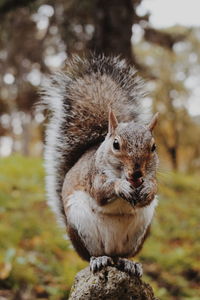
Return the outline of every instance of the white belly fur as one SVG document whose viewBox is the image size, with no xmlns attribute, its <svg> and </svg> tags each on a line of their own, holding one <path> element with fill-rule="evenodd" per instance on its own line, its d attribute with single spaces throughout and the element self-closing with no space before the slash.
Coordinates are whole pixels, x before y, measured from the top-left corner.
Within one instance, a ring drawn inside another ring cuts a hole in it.
<svg viewBox="0 0 200 300">
<path fill-rule="evenodd" d="M 115 255 L 120 256 L 136 251 L 147 229 L 151 222 L 157 202 L 156 198 L 152 201 L 150 205 L 142 208 L 134 209 L 129 203 L 122 199 L 117 199 L 111 203 L 101 207 L 99 207 L 93 199 L 84 191 L 76 191 L 68 198 L 66 210 L 68 223 L 77 230 L 85 245 L 91 255 L 96 256 L 106 255 L 110 256 Z"/>
</svg>

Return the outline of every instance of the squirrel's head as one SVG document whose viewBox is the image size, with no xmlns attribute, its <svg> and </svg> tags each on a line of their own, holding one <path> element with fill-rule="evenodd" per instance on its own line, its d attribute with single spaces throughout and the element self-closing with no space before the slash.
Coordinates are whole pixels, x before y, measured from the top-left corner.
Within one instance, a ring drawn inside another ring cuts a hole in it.
<svg viewBox="0 0 200 300">
<path fill-rule="evenodd" d="M 119 172 L 121 172 L 120 176 L 126 178 L 130 182 L 136 187 L 143 183 L 143 178 L 147 173 L 151 172 L 155 172 L 158 162 L 158 157 L 156 151 L 156 146 L 154 138 L 152 134 L 153 130 L 156 125 L 158 117 L 158 113 L 157 112 L 149 123 L 145 125 L 138 122 L 133 121 L 124 123 L 118 123 L 117 119 L 114 113 L 110 109 L 109 116 L 109 124 L 108 133 L 106 138 L 107 142 L 107 157 L 111 165 Z"/>
</svg>

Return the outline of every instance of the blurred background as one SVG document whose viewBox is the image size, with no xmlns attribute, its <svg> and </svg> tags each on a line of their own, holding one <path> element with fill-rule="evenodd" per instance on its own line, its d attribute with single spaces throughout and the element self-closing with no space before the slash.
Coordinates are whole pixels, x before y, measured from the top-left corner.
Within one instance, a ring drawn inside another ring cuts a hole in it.
<svg viewBox="0 0 200 300">
<path fill-rule="evenodd" d="M 62 69 L 69 56 L 74 53 L 81 55 L 91 52 L 120 55 L 136 66 L 140 74 L 146 81 L 146 87 L 148 94 L 143 101 L 144 109 L 150 112 L 160 111 L 160 119 L 156 131 L 156 138 L 161 162 L 158 176 L 160 189 L 160 202 L 152 230 L 152 234 L 138 258 L 144 264 L 145 278 L 153 287 L 157 296 L 161 299 L 200 299 L 200 226 L 199 222 L 200 180 L 200 22 L 199 14 L 200 6 L 199 0 L 106 0 L 0 0 L 0 300 L 15 299 L 50 299 L 54 300 L 67 299 L 76 272 L 86 265 L 76 255 L 70 245 L 65 234 L 56 224 L 54 217 L 47 207 L 45 201 L 43 164 L 42 159 L 45 115 L 34 107 L 39 99 L 38 89 L 47 74 Z"/>
</svg>

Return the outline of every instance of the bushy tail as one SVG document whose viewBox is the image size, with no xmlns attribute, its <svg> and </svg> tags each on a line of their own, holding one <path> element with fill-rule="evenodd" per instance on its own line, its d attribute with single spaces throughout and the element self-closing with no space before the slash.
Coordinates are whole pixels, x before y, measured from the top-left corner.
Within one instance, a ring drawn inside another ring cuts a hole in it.
<svg viewBox="0 0 200 300">
<path fill-rule="evenodd" d="M 141 115 L 140 101 L 143 96 L 141 80 L 136 76 L 136 72 L 134 68 L 127 65 L 125 61 L 115 57 L 114 58 L 101 56 L 81 59 L 76 56 L 67 61 L 65 70 L 50 77 L 42 87 L 42 103 L 46 105 L 49 112 L 49 122 L 46 132 L 45 161 L 46 171 L 47 175 L 46 180 L 46 187 L 48 195 L 49 204 L 58 215 L 65 218 L 64 210 L 61 195 L 62 187 L 65 175 L 68 171 L 88 148 L 103 141 L 107 132 L 108 120 L 108 107 L 110 106 L 116 115 L 119 121 L 126 121 L 136 119 Z"/>
</svg>

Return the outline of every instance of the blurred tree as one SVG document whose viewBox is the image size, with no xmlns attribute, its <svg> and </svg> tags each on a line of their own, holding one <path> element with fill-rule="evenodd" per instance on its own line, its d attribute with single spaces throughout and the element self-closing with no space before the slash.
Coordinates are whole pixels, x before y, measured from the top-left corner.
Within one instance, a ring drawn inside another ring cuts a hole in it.
<svg viewBox="0 0 200 300">
<path fill-rule="evenodd" d="M 131 39 L 134 34 L 132 29 L 134 24 L 139 24 L 143 29 L 145 33 L 145 38 L 149 41 L 171 49 L 176 42 L 184 38 L 184 35 L 176 34 L 171 34 L 154 29 L 149 27 L 149 14 L 139 15 L 137 9 L 143 0 L 124 0 L 126 1 L 114 0 L 107 1 L 103 0 L 96 0 L 92 1 L 86 0 L 81 1 L 77 0 L 72 0 L 68 2 L 61 0 L 56 1 L 51 1 L 55 11 L 56 24 L 58 24 L 63 40 L 67 46 L 68 53 L 72 53 L 76 52 L 81 53 L 91 50 L 100 53 L 119 55 L 126 58 L 145 74 L 151 75 L 141 63 L 139 64 L 134 54 L 134 50 L 132 46 Z"/>
<path fill-rule="evenodd" d="M 127 0 L 123 1 L 115 0 L 106 1 L 102 0 L 71 0 L 67 1 L 63 0 L 32 0 L 6 1 L 0 0 L 0 12 L 1 16 L 0 33 L 0 66 L 1 70 L 0 81 L 0 117 L 0 129 L 1 135 L 11 133 L 14 140 L 18 141 L 20 136 L 23 141 L 23 152 L 28 153 L 32 123 L 41 122 L 43 117 L 36 115 L 33 109 L 34 104 L 37 100 L 36 90 L 42 79 L 44 74 L 62 67 L 67 56 L 73 53 L 81 54 L 90 50 L 100 53 L 120 55 L 124 56 L 137 67 L 142 75 L 155 80 L 151 82 L 157 88 L 152 92 L 156 100 L 154 109 L 158 109 L 163 117 L 160 127 L 159 137 L 167 152 L 175 169 L 178 165 L 178 156 L 183 143 L 183 127 L 189 124 L 193 127 L 194 123 L 187 113 L 185 105 L 188 94 L 188 88 L 185 84 L 185 80 L 190 72 L 190 63 L 183 54 L 176 51 L 176 45 L 187 43 L 193 45 L 186 51 L 187 55 L 195 55 L 199 46 L 198 36 L 176 28 L 172 30 L 160 30 L 150 27 L 148 13 L 141 15 L 138 9 L 143 0 Z M 140 29 L 144 37 L 143 44 L 133 45 L 136 27 Z M 185 74 L 183 80 L 178 80 L 175 76 L 180 76 L 180 72 Z M 195 157 L 198 150 L 192 152 Z M 187 36 L 187 42 L 183 41 Z M 194 72 L 199 73 L 199 69 Z"/>
<path fill-rule="evenodd" d="M 173 46 L 173 51 L 170 51 L 166 48 L 158 46 L 157 47 L 147 44 L 144 39 L 135 47 L 138 60 L 142 60 L 145 64 L 152 69 L 157 80 L 152 81 L 149 85 L 153 99 L 153 111 L 160 111 L 160 120 L 159 125 L 157 128 L 157 133 L 159 140 L 159 144 L 163 145 L 163 147 L 168 155 L 174 170 L 177 170 L 185 161 L 189 165 L 190 160 L 194 158 L 195 154 L 199 153 L 198 136 L 191 137 L 193 130 L 197 131 L 197 125 L 194 119 L 189 115 L 188 110 L 189 103 L 188 100 L 192 90 L 189 89 L 188 82 L 193 82 L 194 78 L 194 74 L 200 74 L 200 68 L 197 62 L 200 58 L 198 51 L 200 46 L 200 42 L 197 38 L 199 30 L 187 30 L 184 28 L 177 28 L 175 27 L 170 29 L 170 32 L 180 32 L 180 36 L 187 35 L 187 39 L 178 43 Z M 193 158 L 187 148 L 191 148 L 191 144 L 193 148 Z M 181 157 L 180 153 L 189 154 Z M 193 62 L 190 61 L 192 57 Z M 182 160 L 180 161 L 180 156 Z"/>
<path fill-rule="evenodd" d="M 0 14 L 4 14 L 10 11 L 22 6 L 26 6 L 31 4 L 37 0 L 9 0 L 4 1 L 6 0 L 0 0 Z"/>
<path fill-rule="evenodd" d="M 132 61 L 133 57 L 131 42 L 132 31 L 132 27 L 134 20 L 135 9 L 135 5 L 136 1 L 128 0 L 123 1 L 117 0 L 108 1 L 104 0 L 97 0 L 92 14 L 93 18 L 94 34 L 90 44 L 90 48 L 96 52 L 101 54 L 102 50 L 105 54 L 112 54 L 121 55 Z"/>
<path fill-rule="evenodd" d="M 136 64 L 138 63 L 134 58 L 131 42 L 132 30 L 132 26 L 134 23 L 138 23 L 143 20 L 149 20 L 147 15 L 140 17 L 135 10 L 142 0 L 124 0 L 126 1 L 112 0 L 108 1 L 102 0 L 96 0 L 92 1 L 86 0 L 81 1 L 75 0 L 67 2 L 62 0 L 51 2 L 55 10 L 56 23 L 58 24 L 63 40 L 67 46 L 69 53 L 78 52 L 85 52 L 89 49 L 98 53 L 121 55 L 125 57 Z"/>
</svg>

